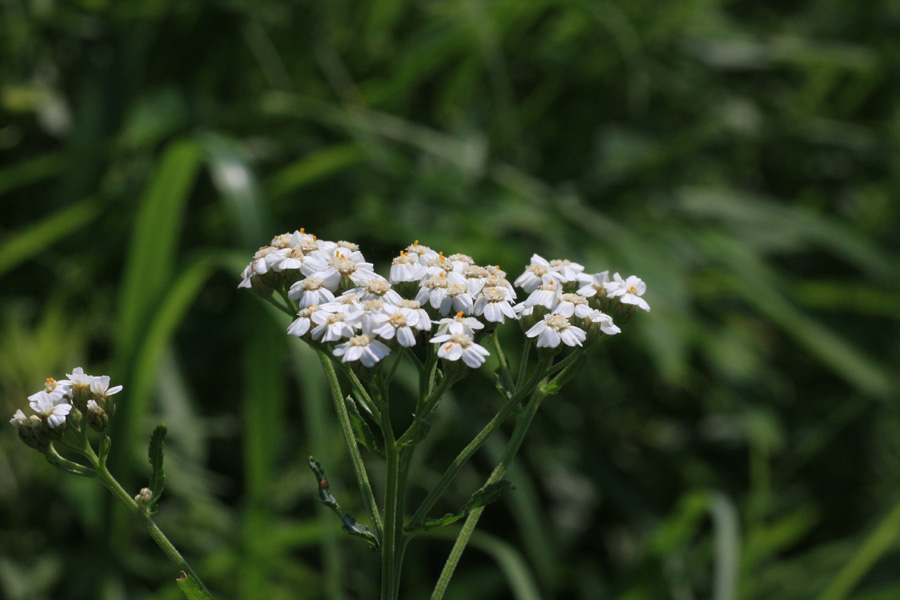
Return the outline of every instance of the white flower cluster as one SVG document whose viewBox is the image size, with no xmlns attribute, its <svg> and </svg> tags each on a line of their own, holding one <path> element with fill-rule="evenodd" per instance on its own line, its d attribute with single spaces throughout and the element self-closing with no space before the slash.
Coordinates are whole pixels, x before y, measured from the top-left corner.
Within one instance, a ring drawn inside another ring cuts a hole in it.
<svg viewBox="0 0 900 600">
<path fill-rule="evenodd" d="M 102 431 L 106 427 L 109 417 L 115 412 L 115 405 L 111 397 L 123 389 L 121 385 L 109 388 L 110 376 L 93 376 L 85 374 L 81 367 L 77 367 L 64 380 L 46 379 L 45 388 L 28 397 L 29 403 L 34 415 L 26 416 L 21 410 L 17 410 L 10 422 L 19 432 L 21 438 L 29 445 L 42 451 L 46 450 L 49 440 L 58 439 L 62 436 L 67 418 L 74 409 L 78 409 L 80 414 L 87 413 L 88 421 L 95 430 Z"/>
<path fill-rule="evenodd" d="M 609 282 L 608 272 L 586 275 L 583 266 L 566 260 L 548 261 L 535 254 L 526 270 L 513 283 L 530 295 L 518 305 L 515 289 L 498 266 L 477 266 L 472 258 L 463 254 L 444 255 L 416 242 L 393 259 L 388 278 L 378 275 L 354 243 L 324 241 L 301 230 L 275 237 L 269 246 L 261 248 L 243 272 L 240 287 L 252 288 L 263 294 L 283 289 L 300 310 L 287 332 L 318 344 L 333 344 L 332 352 L 344 362 L 357 361 L 370 368 L 390 354 L 392 347 L 414 347 L 419 337 L 438 345 L 437 355 L 446 360 L 461 361 L 473 369 L 482 365 L 490 353 L 476 341 L 508 319 L 519 320 L 528 325 L 526 337 L 537 338 L 537 347 L 581 346 L 603 334 L 612 335 L 621 331 L 605 311 L 623 304 L 650 310 L 642 297 L 646 285 L 635 276 L 623 280 L 617 272 Z"/>
</svg>

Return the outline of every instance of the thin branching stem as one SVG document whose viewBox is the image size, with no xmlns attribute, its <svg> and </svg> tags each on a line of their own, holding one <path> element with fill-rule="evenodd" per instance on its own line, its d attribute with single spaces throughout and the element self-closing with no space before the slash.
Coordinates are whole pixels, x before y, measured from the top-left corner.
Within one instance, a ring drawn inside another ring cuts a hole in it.
<svg viewBox="0 0 900 600">
<path fill-rule="evenodd" d="M 377 538 L 381 540 L 383 528 L 381 519 L 365 466 L 362 459 L 344 401 L 337 375 L 329 357 L 321 351 L 316 351 L 326 375 L 330 389 L 333 403 L 337 414 L 345 442 L 348 448 L 356 479 Z"/>
</svg>

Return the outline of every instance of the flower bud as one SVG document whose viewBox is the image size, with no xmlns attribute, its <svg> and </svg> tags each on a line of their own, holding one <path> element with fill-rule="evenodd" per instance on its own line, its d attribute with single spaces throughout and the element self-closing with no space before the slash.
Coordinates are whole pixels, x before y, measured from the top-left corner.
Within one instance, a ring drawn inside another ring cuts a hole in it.
<svg viewBox="0 0 900 600">
<path fill-rule="evenodd" d="M 87 404 L 87 414 L 88 422 L 93 430 L 99 432 L 105 431 L 109 421 L 109 413 L 105 410 L 94 400 L 89 400 Z M 112 402 L 111 398 L 106 398 L 111 402 Z"/>
<path fill-rule="evenodd" d="M 150 508 L 153 497 L 152 491 L 147 487 L 141 489 L 139 493 L 134 497 L 135 502 L 139 505 L 144 512 L 150 512 Z"/>
</svg>

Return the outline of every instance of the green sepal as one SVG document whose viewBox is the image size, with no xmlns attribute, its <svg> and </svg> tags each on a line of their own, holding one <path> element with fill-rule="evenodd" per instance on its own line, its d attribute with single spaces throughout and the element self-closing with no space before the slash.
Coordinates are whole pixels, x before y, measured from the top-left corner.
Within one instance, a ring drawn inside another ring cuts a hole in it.
<svg viewBox="0 0 900 600">
<path fill-rule="evenodd" d="M 501 479 L 501 480 L 484 486 L 475 492 L 470 498 L 464 506 L 455 513 L 448 513 L 439 518 L 425 520 L 419 525 L 411 529 L 421 529 L 425 530 L 448 525 L 458 521 L 466 517 L 472 511 L 480 507 L 485 506 L 498 500 L 503 493 L 516 487 L 509 480 Z"/>
<path fill-rule="evenodd" d="M 347 409 L 354 435 L 358 443 L 371 452 L 383 458 L 384 458 L 384 453 L 379 444 L 378 440 L 372 431 L 365 419 L 361 414 L 356 402 L 349 394 L 344 400 L 345 405 Z"/>
<path fill-rule="evenodd" d="M 154 430 L 151 436 L 148 452 L 148 456 L 151 467 L 151 471 L 149 488 L 152 494 L 151 500 L 148 506 L 148 511 L 152 514 L 157 511 L 159 500 L 165 485 L 165 475 L 163 467 L 163 459 L 164 441 L 167 431 L 166 425 L 161 423 Z"/>
<path fill-rule="evenodd" d="M 215 600 L 213 596 L 206 592 L 200 584 L 196 580 L 189 576 L 184 572 L 182 572 L 182 576 L 175 580 L 179 588 L 188 600 Z"/>
<path fill-rule="evenodd" d="M 314 457 L 309 456 L 309 466 L 316 476 L 319 501 L 333 511 L 341 518 L 342 526 L 342 530 L 351 535 L 362 538 L 372 545 L 376 550 L 380 545 L 377 538 L 370 528 L 357 522 L 350 514 L 343 511 L 331 491 L 330 484 L 321 465 Z"/>
</svg>

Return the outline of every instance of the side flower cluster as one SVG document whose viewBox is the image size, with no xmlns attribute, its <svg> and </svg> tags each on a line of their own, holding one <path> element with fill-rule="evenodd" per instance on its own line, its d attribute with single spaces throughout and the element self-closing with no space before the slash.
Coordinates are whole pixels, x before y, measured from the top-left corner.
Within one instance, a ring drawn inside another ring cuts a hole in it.
<svg viewBox="0 0 900 600">
<path fill-rule="evenodd" d="M 46 379 L 44 388 L 28 397 L 30 408 L 35 414 L 27 415 L 21 410 L 17 410 L 10 422 L 18 431 L 20 437 L 27 445 L 45 453 L 51 442 L 62 437 L 66 430 L 67 421 L 74 421 L 78 427 L 83 423 L 85 418 L 92 429 L 101 433 L 106 429 L 110 417 L 114 415 L 116 406 L 112 396 L 124 389 L 121 385 L 110 388 L 110 376 L 93 376 L 85 374 L 81 367 L 77 367 L 64 380 Z"/>
<path fill-rule="evenodd" d="M 393 259 L 387 278 L 378 274 L 353 242 L 321 240 L 302 230 L 276 236 L 269 245 L 260 249 L 243 272 L 239 287 L 250 288 L 266 297 L 279 290 L 300 308 L 287 333 L 328 349 L 344 362 L 357 362 L 372 368 L 397 348 L 410 348 L 427 342 L 437 344 L 437 355 L 444 360 L 459 361 L 472 368 L 480 367 L 490 353 L 477 342 L 507 320 L 521 321 L 527 338 L 536 338 L 537 347 L 581 346 L 620 332 L 611 315 L 630 320 L 635 308 L 650 310 L 642 296 L 647 286 L 634 275 L 624 280 L 617 272 L 610 281 L 608 271 L 585 275 L 583 266 L 567 260 L 546 260 L 535 253 L 525 271 L 511 284 L 500 267 L 476 265 L 472 257 L 462 254 L 445 255 L 415 241 Z M 528 295 L 518 304 L 516 286 Z"/>
</svg>

